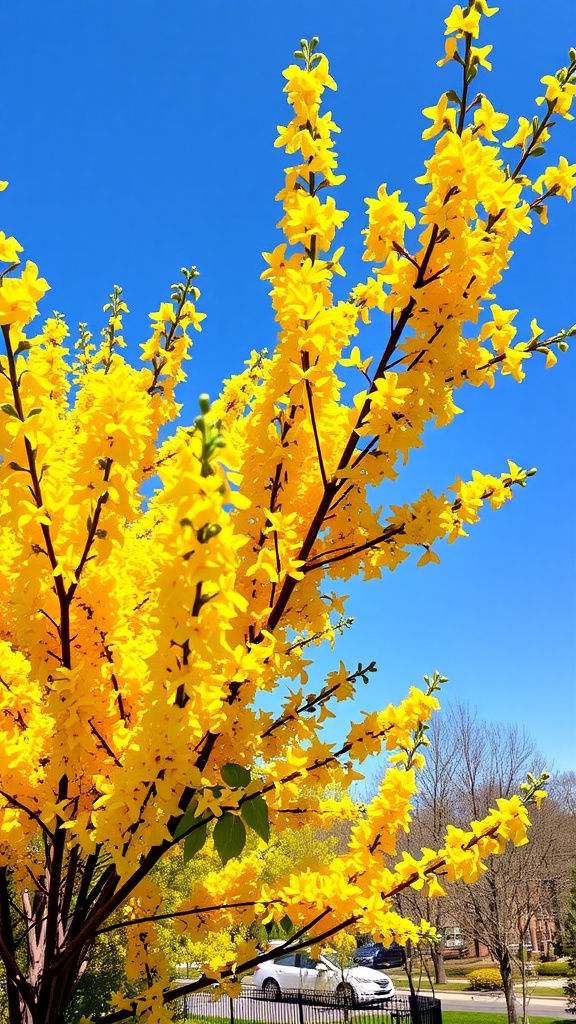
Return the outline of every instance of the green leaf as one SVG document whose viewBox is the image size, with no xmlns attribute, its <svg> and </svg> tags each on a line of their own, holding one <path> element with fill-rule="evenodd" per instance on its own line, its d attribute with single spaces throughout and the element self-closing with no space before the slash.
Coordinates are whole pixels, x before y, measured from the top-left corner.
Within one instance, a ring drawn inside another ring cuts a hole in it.
<svg viewBox="0 0 576 1024">
<path fill-rule="evenodd" d="M 186 836 L 184 843 L 184 864 L 188 863 L 202 848 L 206 842 L 207 834 L 207 824 L 203 822 Z"/>
<path fill-rule="evenodd" d="M 0 404 L 0 409 L 6 414 L 14 417 L 19 418 L 18 414 L 16 410 L 13 405 L 6 403 L 1 405 Z"/>
<path fill-rule="evenodd" d="M 241 813 L 242 817 L 248 826 L 260 836 L 265 842 L 269 842 L 270 831 L 267 805 L 263 797 L 258 795 L 244 802 L 241 807 Z"/>
<path fill-rule="evenodd" d="M 15 357 L 16 356 L 25 351 L 30 350 L 32 346 L 30 342 L 26 340 L 19 341 L 19 343 L 14 353 Z"/>
<path fill-rule="evenodd" d="M 179 820 L 174 833 L 174 838 L 178 839 L 193 826 L 195 820 L 194 810 L 188 809 Z"/>
<path fill-rule="evenodd" d="M 250 771 L 240 765 L 234 763 L 230 763 L 222 766 L 221 771 L 222 778 L 227 785 L 232 788 L 244 788 L 250 783 L 251 779 Z"/>
<path fill-rule="evenodd" d="M 15 471 L 29 472 L 29 470 L 15 462 L 10 462 L 9 465 L 10 468 Z"/>
<path fill-rule="evenodd" d="M 545 154 L 546 151 L 544 146 L 536 146 L 535 148 L 531 149 L 530 154 L 532 156 L 537 157 Z"/>
<path fill-rule="evenodd" d="M 246 842 L 246 831 L 243 822 L 239 816 L 225 812 L 217 821 L 213 833 L 214 845 L 224 865 L 231 859 L 240 855 Z"/>
<path fill-rule="evenodd" d="M 35 407 L 27 414 L 27 418 L 29 419 L 33 416 L 40 414 L 43 410 L 39 407 Z"/>
<path fill-rule="evenodd" d="M 195 856 L 204 845 L 207 837 L 207 824 L 200 819 L 195 817 L 195 811 L 196 803 L 193 807 L 189 808 L 183 815 L 178 823 L 174 833 L 174 839 L 180 839 L 188 830 L 193 829 L 184 839 L 184 863 L 186 863 Z"/>
<path fill-rule="evenodd" d="M 285 933 L 289 933 L 293 928 L 293 924 L 289 916 L 285 915 L 280 922 L 280 926 Z"/>
</svg>

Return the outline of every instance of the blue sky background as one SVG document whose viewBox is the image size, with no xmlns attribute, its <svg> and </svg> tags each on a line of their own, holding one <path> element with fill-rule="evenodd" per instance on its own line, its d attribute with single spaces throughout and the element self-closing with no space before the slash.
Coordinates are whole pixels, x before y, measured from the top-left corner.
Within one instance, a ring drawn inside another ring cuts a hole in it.
<svg viewBox="0 0 576 1024">
<path fill-rule="evenodd" d="M 281 212 L 273 197 L 281 186 L 285 156 L 273 147 L 276 125 L 289 117 L 281 76 L 302 36 L 318 35 L 340 89 L 326 101 L 342 131 L 337 146 L 346 183 L 336 192 L 337 205 L 351 212 L 341 236 L 348 273 L 342 294 L 368 273 L 361 260 L 364 202 L 384 180 L 417 209 L 423 192 L 413 182 L 432 146 L 420 140 L 426 123 L 420 111 L 457 83 L 452 70 L 437 68 L 449 4 L 436 0 L 305 3 L 300 0 L 83 0 L 4 0 L 0 14 L 2 38 L 2 176 L 12 184 L 0 198 L 3 230 L 16 236 L 52 286 L 42 311 L 61 310 L 73 329 L 80 319 L 97 335 L 103 323 L 101 308 L 114 283 L 122 284 L 131 313 L 124 332 L 134 359 L 147 335 L 148 313 L 167 297 L 182 265 L 196 264 L 201 272 L 201 309 L 208 313 L 180 398 L 190 421 L 200 392 L 217 393 L 222 378 L 240 369 L 251 348 L 274 347 L 275 333 L 260 254 L 280 241 L 274 228 Z M 469 389 L 458 394 L 465 413 L 449 429 L 433 432 L 386 498 L 394 503 L 415 499 L 428 485 L 438 491 L 475 468 L 500 474 L 509 458 L 539 472 L 503 511 L 486 513 L 467 539 L 441 550 L 442 564 L 417 570 L 412 562 L 376 583 L 348 587 L 355 624 L 334 652 L 321 650 L 314 672 L 375 659 L 380 673 L 357 700 L 356 713 L 395 700 L 437 666 L 450 680 L 444 699 L 466 701 L 488 720 L 520 723 L 535 737 L 550 764 L 561 770 L 576 769 L 574 479 L 576 344 L 552 371 L 533 358 L 522 386 L 507 378 L 493 391 Z M 475 80 L 497 109 L 511 114 L 511 135 L 518 115 L 533 116 L 540 77 L 566 63 L 568 46 L 576 46 L 576 10 L 571 0 L 503 0 L 500 13 L 485 22 L 481 43 L 493 42 L 494 71 Z M 496 299 L 505 308 L 521 308 L 516 323 L 524 330 L 534 315 L 548 335 L 576 321 L 574 250 L 576 210 L 559 198 L 550 208 L 550 226 L 516 242 L 516 257 Z M 561 121 L 543 167 L 561 152 L 576 161 L 576 122 Z M 384 325 L 376 322 L 362 346 L 379 345 Z M 332 733 L 338 739 L 348 723 L 339 720 Z"/>
</svg>

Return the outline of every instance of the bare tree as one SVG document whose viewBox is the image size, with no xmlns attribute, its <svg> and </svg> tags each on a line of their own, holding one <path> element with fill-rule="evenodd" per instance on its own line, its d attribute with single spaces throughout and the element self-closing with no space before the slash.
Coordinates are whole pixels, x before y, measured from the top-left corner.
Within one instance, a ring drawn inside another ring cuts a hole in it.
<svg viewBox="0 0 576 1024">
<path fill-rule="evenodd" d="M 446 826 L 453 818 L 457 796 L 453 779 L 460 773 L 461 752 L 457 730 L 452 727 L 451 719 L 447 715 L 444 720 L 437 718 L 433 720 L 428 734 L 430 742 L 426 765 L 419 778 L 420 789 L 410 837 L 406 842 L 412 852 L 423 847 L 435 848 L 441 845 Z M 431 922 L 440 935 L 452 921 L 450 908 L 446 901 L 428 898 L 423 892 L 408 889 L 398 901 L 400 911 L 418 921 L 421 917 Z M 431 946 L 431 950 L 436 984 L 441 984 L 447 980 L 441 946 Z"/>
<path fill-rule="evenodd" d="M 507 849 L 504 855 L 490 858 L 485 873 L 473 886 L 452 886 L 448 897 L 431 900 L 422 892 L 403 893 L 401 910 L 417 919 L 425 916 L 441 933 L 450 925 L 459 925 L 465 937 L 485 946 L 499 966 L 503 980 L 509 1021 L 514 1024 L 518 1018 L 512 968 L 522 962 L 522 944 L 538 920 L 553 920 L 558 928 L 565 914 L 571 868 L 576 858 L 575 780 L 570 773 L 553 780 L 551 799 L 532 814 L 533 826 L 528 846 Z M 441 840 L 448 820 L 465 826 L 471 820 L 482 817 L 497 798 L 517 791 L 528 770 L 538 773 L 545 767 L 533 739 L 515 725 L 488 724 L 463 705 L 455 705 L 443 720 L 435 723 L 429 734 L 431 743 L 422 777 L 414 824 L 406 844 L 414 855 L 423 846 L 436 846 Z M 441 948 L 431 948 L 437 984 L 446 979 Z"/>
</svg>

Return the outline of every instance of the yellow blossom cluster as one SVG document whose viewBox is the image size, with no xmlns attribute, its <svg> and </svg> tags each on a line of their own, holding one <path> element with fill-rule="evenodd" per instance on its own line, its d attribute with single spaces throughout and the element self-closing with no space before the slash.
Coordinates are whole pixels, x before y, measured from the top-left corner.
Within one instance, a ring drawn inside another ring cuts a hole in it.
<svg viewBox="0 0 576 1024">
<path fill-rule="evenodd" d="M 435 545 L 464 536 L 486 505 L 499 509 L 532 474 L 511 463 L 500 476 L 475 471 L 437 497 L 429 488 L 411 504 L 375 509 L 370 488 L 395 479 L 429 424 L 448 425 L 459 412 L 454 392 L 465 384 L 494 386 L 500 371 L 522 381 L 526 360 L 539 353 L 552 366 L 570 331 L 547 340 L 534 319 L 529 339 L 517 342 L 514 311 L 492 302 L 519 232 L 529 233 L 534 215 L 546 221 L 545 201 L 559 195 L 570 201 L 576 169 L 563 158 L 531 184 L 527 163 L 549 137 L 554 114 L 568 119 L 576 74 L 576 59 L 545 83 L 543 118 L 524 119 L 507 145 L 522 150 L 515 170 L 499 157 L 498 135 L 508 121 L 483 95 L 470 104 L 468 85 L 492 48 L 477 45 L 483 18 L 494 13 L 484 0 L 473 0 L 448 16 L 445 64 L 462 71 L 461 95 L 450 91 L 425 113 L 434 147 L 419 182 L 426 188 L 418 218 L 385 184 L 367 202 L 364 257 L 373 272 L 340 300 L 334 293 L 343 253 L 335 238 L 346 217 L 329 192 L 339 185 L 332 114 L 320 112 L 324 91 L 336 88 L 317 40 L 305 41 L 285 76 L 291 119 L 276 141 L 291 159 L 279 197 L 284 241 L 264 257 L 279 340 L 273 352 L 252 353 L 242 374 L 226 382 L 214 405 L 202 394 L 199 416 L 167 437 L 165 427 L 181 412 L 174 395 L 189 356 L 190 330 L 201 330 L 196 268 L 187 269 L 154 313 L 138 370 L 124 357 L 123 320 L 129 310 L 119 287 L 113 287 L 99 346 L 84 323 L 73 347 L 64 318 L 56 312 L 34 336 L 29 326 L 48 287 L 15 238 L 0 235 L 0 327 L 0 743 L 0 957 L 23 998 L 60 1010 L 101 926 L 118 913 L 128 929 L 132 980 L 144 980 L 137 1010 L 158 1024 L 168 1020 L 154 917 L 162 912 L 162 893 L 147 879 L 152 868 L 180 843 L 188 860 L 209 843 L 225 865 L 196 888 L 182 911 L 190 929 L 240 927 L 234 946 L 215 950 L 202 978 L 227 977 L 253 963 L 256 948 L 244 939 L 249 925 L 286 917 L 317 941 L 350 923 L 404 943 L 428 932 L 395 913 L 394 895 L 411 885 L 441 896 L 444 881 L 478 878 L 486 857 L 527 839 L 526 802 L 542 793 L 536 782 L 525 797 L 506 799 L 468 831 L 449 828 L 442 849 L 396 859 L 397 837 L 407 831 L 439 679 L 351 725 L 341 743 L 329 742 L 322 726 L 375 667 L 340 668 L 312 683 L 308 650 L 335 637 L 345 622 L 346 599 L 332 581 L 394 569 L 414 551 L 421 566 L 440 560 Z M 352 821 L 349 843 L 325 871 L 315 865 L 264 885 L 261 870 L 270 828 L 321 827 Z M 35 981 L 23 978 L 6 944 L 7 871 L 31 935 L 44 928 L 46 939 Z M 367 757 L 384 751 L 391 763 L 375 798 L 361 811 L 347 793 Z M 356 337 L 371 313 L 387 325 L 383 350 L 362 353 Z M 131 1001 L 121 992 L 113 1000 L 117 1013 L 132 1014 Z M 285 687 L 275 706 L 261 697 Z M 145 499 L 143 485 L 152 478 L 155 493 Z M 248 834 L 254 845 L 239 861 Z"/>
</svg>

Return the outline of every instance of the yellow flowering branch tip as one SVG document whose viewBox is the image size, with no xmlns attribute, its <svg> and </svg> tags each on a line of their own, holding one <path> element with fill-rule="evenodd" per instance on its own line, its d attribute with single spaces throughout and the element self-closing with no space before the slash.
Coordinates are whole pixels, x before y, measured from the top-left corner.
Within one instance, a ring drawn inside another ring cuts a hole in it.
<svg viewBox="0 0 576 1024">
<path fill-rule="evenodd" d="M 306 70 L 311 71 L 319 62 L 325 56 L 319 52 L 316 52 L 319 44 L 319 37 L 313 37 L 309 40 L 301 39 L 300 44 L 301 49 L 294 52 L 294 56 L 298 59 L 302 59 L 305 63 Z"/>
<path fill-rule="evenodd" d="M 226 441 L 220 430 L 220 422 L 215 422 L 209 417 L 211 405 L 210 399 L 207 394 L 203 394 L 198 397 L 201 414 L 194 419 L 194 426 L 201 436 L 202 446 L 201 452 L 202 476 L 207 477 L 213 475 L 214 469 L 211 464 L 220 449 L 226 448 Z"/>
<path fill-rule="evenodd" d="M 551 775 L 544 770 L 537 779 L 531 772 L 527 773 L 527 781 L 520 784 L 520 789 L 522 793 L 522 802 L 526 805 L 534 803 L 538 808 L 547 795 L 547 792 L 544 788 Z"/>
<path fill-rule="evenodd" d="M 402 747 L 400 754 L 394 754 L 388 759 L 393 763 L 401 765 L 407 771 L 413 768 L 422 769 L 425 765 L 425 758 L 420 748 L 429 746 L 430 742 L 427 736 L 430 727 L 427 721 L 423 719 L 419 719 L 415 728 L 412 733 L 411 743 L 409 747 Z M 447 683 L 449 677 L 445 677 L 435 670 L 431 679 L 427 674 L 423 678 L 426 685 L 425 697 L 430 698 L 435 693 L 440 691 L 443 684 Z M 434 697 L 428 712 L 439 709 L 438 701 Z"/>
</svg>

